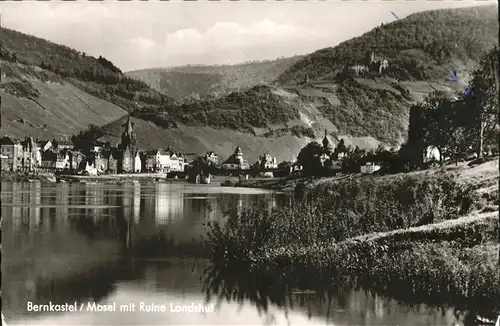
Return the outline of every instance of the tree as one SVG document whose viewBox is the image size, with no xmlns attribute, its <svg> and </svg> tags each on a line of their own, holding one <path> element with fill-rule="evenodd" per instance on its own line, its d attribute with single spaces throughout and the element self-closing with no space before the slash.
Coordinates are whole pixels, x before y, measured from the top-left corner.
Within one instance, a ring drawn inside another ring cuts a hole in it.
<svg viewBox="0 0 500 326">
<path fill-rule="evenodd" d="M 205 173 L 215 174 L 216 170 L 216 167 L 214 163 L 206 158 L 205 156 L 197 156 L 191 163 L 188 168 L 186 172 L 190 175 L 194 176 L 200 173 Z"/>
<path fill-rule="evenodd" d="M 444 156 L 450 143 L 450 136 L 453 132 L 455 127 L 454 112 L 454 104 L 450 97 L 444 92 L 437 91 L 430 94 L 426 99 L 424 106 L 422 131 L 424 149 L 430 146 L 435 146 L 439 152 L 441 165 L 444 165 Z"/>
<path fill-rule="evenodd" d="M 318 143 L 314 141 L 309 143 L 304 147 L 300 151 L 297 157 L 297 161 L 303 168 L 304 173 L 307 175 L 314 175 L 319 173 L 322 169 L 321 163 L 320 161 L 320 157 L 323 151 L 322 146 Z"/>
<path fill-rule="evenodd" d="M 498 142 L 495 138 L 498 128 L 499 110 L 498 97 L 499 89 L 498 84 L 499 74 L 498 69 L 499 65 L 498 63 L 499 49 L 496 45 L 494 48 L 484 55 L 480 62 L 480 66 L 473 72 L 473 76 L 469 86 L 472 91 L 472 96 L 467 96 L 465 99 L 467 105 L 471 111 L 473 116 L 474 129 L 476 129 L 476 137 L 478 144 L 477 149 L 480 159 L 483 155 L 483 148 L 485 143 Z"/>
<path fill-rule="evenodd" d="M 102 128 L 92 124 L 90 124 L 87 130 L 81 131 L 79 134 L 72 136 L 72 141 L 75 148 L 80 151 L 85 155 L 89 155 L 92 149 L 92 147 L 98 139 L 104 135 Z"/>
</svg>

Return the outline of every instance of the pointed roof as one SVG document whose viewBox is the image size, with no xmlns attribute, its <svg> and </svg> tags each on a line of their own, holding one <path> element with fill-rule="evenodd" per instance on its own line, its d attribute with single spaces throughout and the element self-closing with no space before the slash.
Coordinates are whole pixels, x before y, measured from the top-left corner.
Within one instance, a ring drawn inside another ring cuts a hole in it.
<svg viewBox="0 0 500 326">
<path fill-rule="evenodd" d="M 127 132 L 129 135 L 132 134 L 133 130 L 132 122 L 130 120 L 130 115 L 128 115 L 127 122 Z"/>
<path fill-rule="evenodd" d="M 325 134 L 322 142 L 323 146 L 324 151 L 325 150 L 327 150 L 331 151 L 332 149 L 332 147 L 327 137 L 327 131 L 325 128 Z"/>
<path fill-rule="evenodd" d="M 2 145 L 14 145 L 15 143 L 10 137 L 6 136 L 5 136 L 0 139 L 1 146 Z"/>
<path fill-rule="evenodd" d="M 236 153 L 235 153 L 231 155 L 227 160 L 222 163 L 224 164 L 242 164 L 243 162 L 238 159 Z"/>
</svg>

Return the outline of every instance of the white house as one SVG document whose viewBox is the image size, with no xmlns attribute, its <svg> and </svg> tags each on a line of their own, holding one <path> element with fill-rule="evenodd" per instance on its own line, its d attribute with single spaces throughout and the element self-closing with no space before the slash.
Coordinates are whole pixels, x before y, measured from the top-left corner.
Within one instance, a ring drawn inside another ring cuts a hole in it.
<svg viewBox="0 0 500 326">
<path fill-rule="evenodd" d="M 247 161 L 243 159 L 243 155 L 240 147 L 237 147 L 235 151 L 222 165 L 223 169 L 234 170 L 238 170 L 249 169 L 249 165 Z"/>
<path fill-rule="evenodd" d="M 70 161 L 69 152 L 67 151 L 61 151 L 57 154 L 57 158 L 55 164 L 55 168 L 58 169 L 69 169 L 70 167 Z"/>
<path fill-rule="evenodd" d="M 53 145 L 51 141 L 50 140 L 48 141 L 41 141 L 37 142 L 38 147 L 40 147 L 40 151 L 43 152 L 45 152 L 53 147 Z"/>
<path fill-rule="evenodd" d="M 424 163 L 432 162 L 433 161 L 440 162 L 440 158 L 441 158 L 439 150 L 434 146 L 428 146 L 424 151 Z"/>
<path fill-rule="evenodd" d="M 135 156 L 134 163 L 134 172 L 138 173 L 141 172 L 142 166 L 142 162 L 139 151 L 137 151 Z"/>
<path fill-rule="evenodd" d="M 146 169 L 153 169 L 158 171 L 167 172 L 183 172 L 185 166 L 184 157 L 181 155 L 169 150 L 155 150 L 146 154 Z"/>
<path fill-rule="evenodd" d="M 175 152 L 170 152 L 170 156 L 169 167 L 170 171 L 175 172 L 183 172 L 185 164 L 184 163 L 184 158 L 181 154 L 173 153 Z"/>
<path fill-rule="evenodd" d="M 369 162 L 362 166 L 361 167 L 361 173 L 366 174 L 370 174 L 375 172 L 381 169 L 381 166 L 373 163 L 371 162 Z"/>
<path fill-rule="evenodd" d="M 278 167 L 278 164 L 276 158 L 273 157 L 269 154 L 265 154 L 259 158 L 259 162 L 262 164 L 264 169 L 274 169 Z"/>
<path fill-rule="evenodd" d="M 218 155 L 216 154 L 212 151 L 208 151 L 205 155 L 205 158 L 209 161 L 210 161 L 216 165 L 218 165 Z"/>
<path fill-rule="evenodd" d="M 85 171 L 89 173 L 87 174 L 91 176 L 96 176 L 98 171 L 96 167 L 95 168 L 95 164 L 87 162 L 86 164 Z"/>
<path fill-rule="evenodd" d="M 276 169 L 278 166 L 277 160 L 269 154 L 265 153 L 263 156 L 259 157 L 258 162 L 260 168 L 267 169 Z M 269 171 L 261 173 L 266 177 L 272 177 L 274 176 L 273 172 Z"/>
</svg>

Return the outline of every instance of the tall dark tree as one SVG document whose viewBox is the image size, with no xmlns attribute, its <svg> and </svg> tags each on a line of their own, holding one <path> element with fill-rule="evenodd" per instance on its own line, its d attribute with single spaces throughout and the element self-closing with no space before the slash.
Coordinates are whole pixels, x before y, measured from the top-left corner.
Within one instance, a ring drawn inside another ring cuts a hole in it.
<svg viewBox="0 0 500 326">
<path fill-rule="evenodd" d="M 314 141 L 309 143 L 304 147 L 302 148 L 297 157 L 297 161 L 303 168 L 303 172 L 308 175 L 315 175 L 319 173 L 322 169 L 321 163 L 320 161 L 320 157 L 323 151 L 322 146 L 318 143 Z"/>
<path fill-rule="evenodd" d="M 472 96 L 467 96 L 465 100 L 473 115 L 473 122 L 475 125 L 477 144 L 478 142 L 477 150 L 479 158 L 483 156 L 484 149 L 484 145 L 491 143 L 498 146 L 498 139 L 495 137 L 498 135 L 499 103 L 498 101 L 499 87 L 498 88 L 499 49 L 496 45 L 492 50 L 485 54 L 481 60 L 480 65 L 474 72 L 469 87 L 472 91 Z"/>
<path fill-rule="evenodd" d="M 98 139 L 104 135 L 103 129 L 95 125 L 90 124 L 87 130 L 81 131 L 79 134 L 72 136 L 72 141 L 75 148 L 83 153 L 83 154 L 88 155 L 90 154 L 93 146 Z"/>
</svg>

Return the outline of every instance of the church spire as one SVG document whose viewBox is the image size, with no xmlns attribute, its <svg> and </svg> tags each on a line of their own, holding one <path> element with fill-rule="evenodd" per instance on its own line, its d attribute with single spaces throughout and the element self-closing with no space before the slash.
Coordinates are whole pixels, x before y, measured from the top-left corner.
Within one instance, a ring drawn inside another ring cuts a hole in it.
<svg viewBox="0 0 500 326">
<path fill-rule="evenodd" d="M 135 141 L 136 141 L 135 137 L 135 133 L 133 129 L 133 124 L 130 119 L 130 115 L 128 115 L 127 120 L 127 122 L 123 125 L 124 129 L 123 133 L 122 134 L 122 145 L 124 148 L 131 145 L 135 145 Z"/>
<path fill-rule="evenodd" d="M 326 152 L 331 152 L 332 148 L 330 145 L 330 143 L 327 137 L 327 131 L 325 128 L 325 132 L 324 137 L 322 142 L 323 146 L 323 150 Z"/>
<path fill-rule="evenodd" d="M 130 120 L 130 115 L 128 115 L 127 122 L 127 124 L 126 129 L 129 136 L 131 135 L 133 131 L 132 126 L 132 124 Z"/>
</svg>

